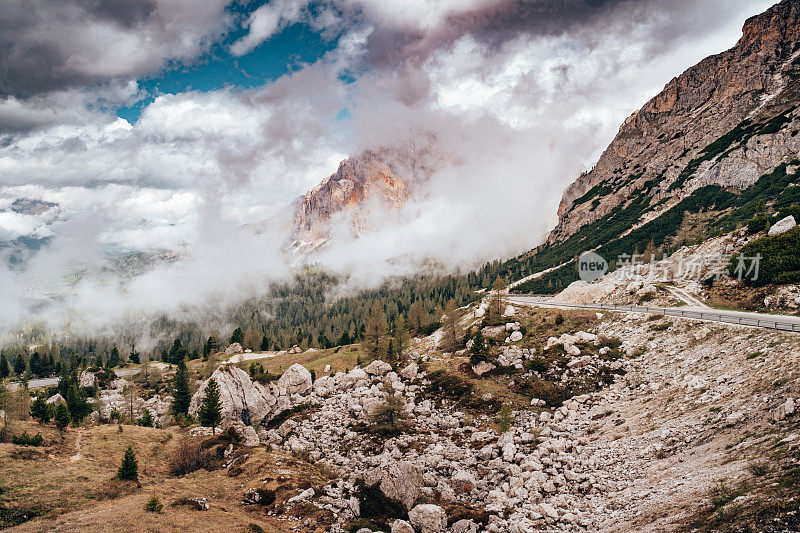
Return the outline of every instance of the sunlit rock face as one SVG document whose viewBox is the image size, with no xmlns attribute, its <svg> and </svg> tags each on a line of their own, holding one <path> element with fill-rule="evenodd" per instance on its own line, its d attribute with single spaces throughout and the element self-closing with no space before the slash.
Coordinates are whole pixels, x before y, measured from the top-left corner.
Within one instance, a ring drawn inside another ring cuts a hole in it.
<svg viewBox="0 0 800 533">
<path fill-rule="evenodd" d="M 433 135 L 424 134 L 419 139 L 397 146 L 364 151 L 341 162 L 337 171 L 325 179 L 306 194 L 295 201 L 290 230 L 292 246 L 302 252 L 308 252 L 331 240 L 336 232 L 343 230 L 354 238 L 371 230 L 375 223 L 375 217 L 392 210 L 400 209 L 408 200 L 421 192 L 421 188 L 435 170 L 444 164 L 444 159 L 437 154 Z"/>
<path fill-rule="evenodd" d="M 558 210 L 559 222 L 549 237 L 550 242 L 561 240 L 643 193 L 653 209 L 666 209 L 701 186 L 715 184 L 727 187 L 746 188 L 763 175 L 800 152 L 800 112 L 797 107 L 800 100 L 800 5 L 797 1 L 786 0 L 745 23 L 742 37 L 734 48 L 705 59 L 668 83 L 664 89 L 623 123 L 617 135 L 591 171 L 582 175 L 566 189 Z M 733 129 L 750 125 L 752 130 L 738 135 Z M 718 140 L 726 145 L 720 150 L 707 150 Z"/>
</svg>

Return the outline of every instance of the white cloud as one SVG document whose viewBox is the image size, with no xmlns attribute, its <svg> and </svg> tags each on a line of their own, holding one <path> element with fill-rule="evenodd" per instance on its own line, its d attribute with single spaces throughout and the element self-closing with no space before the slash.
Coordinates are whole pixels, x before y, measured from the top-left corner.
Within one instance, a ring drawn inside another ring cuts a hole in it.
<svg viewBox="0 0 800 533">
<path fill-rule="evenodd" d="M 261 6 L 250 15 L 246 24 L 249 33 L 231 45 L 230 50 L 234 55 L 239 56 L 246 54 L 254 48 L 277 33 L 286 26 L 298 20 L 304 7 L 308 4 L 308 0 L 274 0 L 269 3 Z M 330 20 L 335 23 L 335 18 Z"/>
</svg>

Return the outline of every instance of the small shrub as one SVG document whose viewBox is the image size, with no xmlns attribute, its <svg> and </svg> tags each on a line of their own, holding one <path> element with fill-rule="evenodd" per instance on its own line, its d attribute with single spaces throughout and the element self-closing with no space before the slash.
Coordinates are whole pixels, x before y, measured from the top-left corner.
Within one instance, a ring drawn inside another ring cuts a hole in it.
<svg viewBox="0 0 800 533">
<path fill-rule="evenodd" d="M 149 427 L 154 427 L 154 420 L 149 410 L 145 408 L 141 417 L 137 420 L 138 426 Z"/>
<path fill-rule="evenodd" d="M 622 345 L 622 341 L 620 338 L 601 335 L 599 339 L 601 346 L 608 347 L 612 349 L 618 349 Z"/>
<path fill-rule="evenodd" d="M 26 446 L 41 446 L 44 440 L 40 432 L 33 436 L 28 435 L 27 432 L 23 432 L 22 434 L 13 436 L 12 439 L 12 443 L 17 445 Z"/>
<path fill-rule="evenodd" d="M 192 437 L 185 437 L 178 443 L 169 460 L 169 470 L 171 475 L 176 476 L 182 476 L 204 468 L 207 470 L 213 470 L 214 452 L 209 450 L 204 450 L 200 440 Z"/>
<path fill-rule="evenodd" d="M 709 501 L 713 509 L 716 510 L 720 508 L 747 492 L 748 487 L 744 482 L 735 487 L 730 487 L 720 480 L 708 493 Z"/>
<path fill-rule="evenodd" d="M 564 323 L 564 318 L 562 314 L 558 314 L 555 319 L 555 325 L 558 326 Z"/>
<path fill-rule="evenodd" d="M 529 381 L 518 381 L 514 388 L 517 391 L 528 396 L 544 400 L 549 407 L 559 407 L 567 400 L 572 397 L 572 392 L 568 387 L 546 380 L 533 380 Z"/>
<path fill-rule="evenodd" d="M 163 509 L 163 505 L 160 501 L 156 496 L 152 496 L 145 505 L 144 508 L 145 511 L 150 512 L 161 513 L 162 509 Z"/>
<path fill-rule="evenodd" d="M 549 369 L 549 364 L 545 358 L 541 357 L 535 357 L 530 360 L 525 362 L 524 365 L 527 370 L 535 372 L 542 374 L 546 373 Z"/>
<path fill-rule="evenodd" d="M 428 336 L 436 331 L 442 326 L 441 322 L 431 322 L 431 323 L 423 327 L 420 331 L 421 336 Z"/>
<path fill-rule="evenodd" d="M 498 416 L 497 423 L 499 428 L 502 433 L 506 432 L 511 426 L 513 422 L 513 419 L 511 407 L 507 404 L 503 404 L 503 405 Z"/>
</svg>

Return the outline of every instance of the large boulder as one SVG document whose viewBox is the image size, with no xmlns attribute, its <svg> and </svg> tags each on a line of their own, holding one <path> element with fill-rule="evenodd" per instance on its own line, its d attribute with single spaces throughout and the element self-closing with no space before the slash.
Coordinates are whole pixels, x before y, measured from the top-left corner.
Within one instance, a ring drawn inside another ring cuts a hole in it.
<svg viewBox="0 0 800 533">
<path fill-rule="evenodd" d="M 782 219 L 770 227 L 768 234 L 771 236 L 780 234 L 785 232 L 797 226 L 797 223 L 794 217 L 790 215 Z"/>
<path fill-rule="evenodd" d="M 423 473 L 420 467 L 408 461 L 402 461 L 391 465 L 381 471 L 380 490 L 388 497 L 401 502 L 407 509 L 411 509 L 420 494 L 423 483 Z"/>
<path fill-rule="evenodd" d="M 416 379 L 419 371 L 419 367 L 416 363 L 412 362 L 401 371 L 400 375 L 406 379 L 411 380 Z"/>
<path fill-rule="evenodd" d="M 379 360 L 375 360 L 365 367 L 364 371 L 371 376 L 381 377 L 388 373 L 392 371 L 392 367 L 389 363 Z"/>
<path fill-rule="evenodd" d="M 464 470 L 460 470 L 454 474 L 450 481 L 450 485 L 455 492 L 463 494 L 469 494 L 476 487 L 477 481 L 474 475 L 468 471 Z"/>
<path fill-rule="evenodd" d="M 413 508 L 409 513 L 409 520 L 414 528 L 422 533 L 440 533 L 446 531 L 447 523 L 446 513 L 441 507 L 431 504 L 421 504 Z"/>
<path fill-rule="evenodd" d="M 282 390 L 286 390 L 289 395 L 299 394 L 302 395 L 306 394 L 312 389 L 312 377 L 310 371 L 298 363 L 295 363 L 286 370 L 277 383 L 278 388 Z"/>
<path fill-rule="evenodd" d="M 79 379 L 79 387 L 87 387 L 89 388 L 95 386 L 96 378 L 95 373 L 85 370 L 80 373 Z"/>
<path fill-rule="evenodd" d="M 235 366 L 226 364 L 219 367 L 208 380 L 204 381 L 192 398 L 190 405 L 189 412 L 192 416 L 196 416 L 205 395 L 205 390 L 211 378 L 215 379 L 220 388 L 220 402 L 222 406 L 223 426 L 235 421 L 239 421 L 247 425 L 259 423 L 265 418 L 274 414 L 278 408 L 277 392 L 274 388 L 252 381 L 248 373 Z"/>
<path fill-rule="evenodd" d="M 232 343 L 227 347 L 225 351 L 225 355 L 231 355 L 235 354 L 242 353 L 244 352 L 244 348 L 238 343 Z"/>
<path fill-rule="evenodd" d="M 56 393 L 48 399 L 47 399 L 46 403 L 49 404 L 53 405 L 57 405 L 61 403 L 66 403 L 65 400 L 60 393 Z"/>
</svg>

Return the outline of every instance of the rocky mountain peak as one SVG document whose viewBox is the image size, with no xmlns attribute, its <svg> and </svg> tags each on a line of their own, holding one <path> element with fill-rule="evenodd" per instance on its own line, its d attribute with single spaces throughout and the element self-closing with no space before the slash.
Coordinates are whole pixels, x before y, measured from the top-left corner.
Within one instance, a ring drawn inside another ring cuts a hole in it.
<svg viewBox="0 0 800 533">
<path fill-rule="evenodd" d="M 666 209 L 702 185 L 714 184 L 739 188 L 748 187 L 759 177 L 798 152 L 800 139 L 790 133 L 797 129 L 800 96 L 800 0 L 785 0 L 745 23 L 742 37 L 732 49 L 705 59 L 668 83 L 662 91 L 624 121 L 617 135 L 591 171 L 581 176 L 566 189 L 558 210 L 559 222 L 549 237 L 549 243 L 562 240 L 642 194 L 647 195 L 651 209 Z"/>
<path fill-rule="evenodd" d="M 341 162 L 336 172 L 329 176 L 294 203 L 290 233 L 295 247 L 306 253 L 330 240 L 334 225 L 341 223 L 348 225 L 354 236 L 362 235 L 371 226 L 370 218 L 377 211 L 401 208 L 409 198 L 416 194 L 440 163 L 436 153 L 434 136 L 428 135 L 421 139 L 398 145 L 366 150 Z"/>
</svg>

